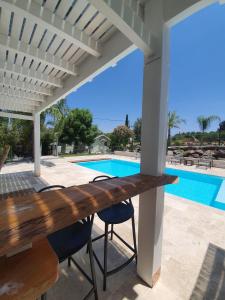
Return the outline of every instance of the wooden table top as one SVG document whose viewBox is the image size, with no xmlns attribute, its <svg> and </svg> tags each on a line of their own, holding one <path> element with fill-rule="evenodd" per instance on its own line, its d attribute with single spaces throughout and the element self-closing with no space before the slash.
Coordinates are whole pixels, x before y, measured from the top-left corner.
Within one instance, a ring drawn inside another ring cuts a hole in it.
<svg viewBox="0 0 225 300">
<path fill-rule="evenodd" d="M 32 248 L 8 258 L 4 257 L 0 258 L 0 300 L 34 300 L 38 298 L 50 288 L 58 279 L 58 270 L 59 270 L 57 257 L 46 238 L 45 238 L 38 241 L 34 242 Z"/>
<path fill-rule="evenodd" d="M 9 251 L 14 250 L 39 239 L 45 237 L 51 233 L 70 225 L 90 215 L 110 206 L 142 193 L 152 188 L 177 182 L 177 177 L 168 175 L 156 176 L 137 174 L 128 177 L 116 178 L 107 181 L 103 181 L 77 186 L 73 186 L 68 188 L 40 193 L 35 193 L 18 197 L 10 197 L 6 200 L 0 201 L 0 256 L 8 253 Z"/>
</svg>

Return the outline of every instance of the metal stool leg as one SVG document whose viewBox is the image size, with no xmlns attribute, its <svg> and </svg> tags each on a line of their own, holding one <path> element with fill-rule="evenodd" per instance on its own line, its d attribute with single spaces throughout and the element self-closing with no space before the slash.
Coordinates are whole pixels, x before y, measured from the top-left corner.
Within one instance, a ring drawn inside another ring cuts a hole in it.
<svg viewBox="0 0 225 300">
<path fill-rule="evenodd" d="M 94 213 L 91 217 L 91 220 L 92 226 L 93 228 L 94 218 Z M 86 251 L 87 255 L 89 251 L 89 247 L 87 243 Z"/>
<path fill-rule="evenodd" d="M 111 240 L 113 240 L 113 224 L 111 224 Z"/>
<path fill-rule="evenodd" d="M 96 275 L 94 265 L 93 251 L 92 246 L 92 241 L 91 238 L 88 244 L 89 256 L 91 272 L 93 284 L 95 299 L 96 300 L 98 300 L 97 283 L 96 280 Z"/>
<path fill-rule="evenodd" d="M 46 293 L 42 295 L 41 296 L 41 300 L 47 300 L 47 294 Z"/>
<path fill-rule="evenodd" d="M 108 245 L 108 225 L 109 224 L 105 223 L 105 229 L 104 246 L 104 265 L 103 269 L 104 267 L 103 280 L 103 289 L 105 292 L 106 288 L 107 274 L 107 261 Z"/>
<path fill-rule="evenodd" d="M 89 246 L 87 244 L 86 249 L 86 254 L 88 254 L 89 250 Z"/>
<path fill-rule="evenodd" d="M 72 266 L 71 265 L 71 259 L 72 258 L 68 257 L 68 267 Z"/>
<path fill-rule="evenodd" d="M 134 215 L 132 218 L 132 228 L 133 240 L 135 253 L 136 257 L 135 258 L 137 264 L 137 248 L 136 237 L 135 222 Z"/>
</svg>

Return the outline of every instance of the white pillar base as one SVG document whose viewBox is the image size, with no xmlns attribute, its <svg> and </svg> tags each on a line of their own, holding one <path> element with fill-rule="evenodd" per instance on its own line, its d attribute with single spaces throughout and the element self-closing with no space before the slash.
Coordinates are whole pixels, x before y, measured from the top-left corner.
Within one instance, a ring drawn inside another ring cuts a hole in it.
<svg viewBox="0 0 225 300">
<path fill-rule="evenodd" d="M 159 187 L 148 191 L 141 195 L 140 194 L 139 207 L 139 226 L 138 249 L 138 260 L 137 271 L 139 276 L 152 288 L 158 280 L 160 276 L 161 266 L 161 257 L 163 224 L 164 196 L 163 188 Z"/>
</svg>

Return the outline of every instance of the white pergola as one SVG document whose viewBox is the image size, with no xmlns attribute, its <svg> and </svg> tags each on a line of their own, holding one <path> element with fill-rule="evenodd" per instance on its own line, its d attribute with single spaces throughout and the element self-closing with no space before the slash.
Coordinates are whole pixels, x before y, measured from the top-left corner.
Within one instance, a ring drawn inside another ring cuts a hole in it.
<svg viewBox="0 0 225 300">
<path fill-rule="evenodd" d="M 167 88 L 169 69 L 169 31 L 172 26 L 188 16 L 206 6 L 216 2 L 224 3 L 224 0 L 56 0 L 0 0 L 0 116 L 5 117 L 34 120 L 35 175 L 40 177 L 40 115 L 42 111 L 95 77 L 107 68 L 114 65 L 122 58 L 135 49 L 140 48 L 145 56 L 142 125 L 142 145 L 141 172 L 145 174 L 158 175 L 163 173 L 165 162 L 167 126 Z M 139 214 L 138 273 L 142 279 L 152 287 L 160 275 L 162 238 L 163 202 L 164 195 L 163 188 L 155 188 L 141 195 Z"/>
</svg>

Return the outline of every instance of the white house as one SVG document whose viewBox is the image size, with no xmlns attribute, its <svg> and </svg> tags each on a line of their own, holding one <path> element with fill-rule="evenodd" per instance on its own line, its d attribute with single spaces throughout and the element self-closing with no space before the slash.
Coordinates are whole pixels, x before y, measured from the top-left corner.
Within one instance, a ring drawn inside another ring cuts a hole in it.
<svg viewBox="0 0 225 300">
<path fill-rule="evenodd" d="M 110 151 L 110 147 L 109 149 L 110 143 L 110 138 L 103 134 L 101 134 L 95 138 L 94 142 L 91 146 L 91 153 L 96 154 L 103 153 L 101 154 L 108 153 Z"/>
</svg>

